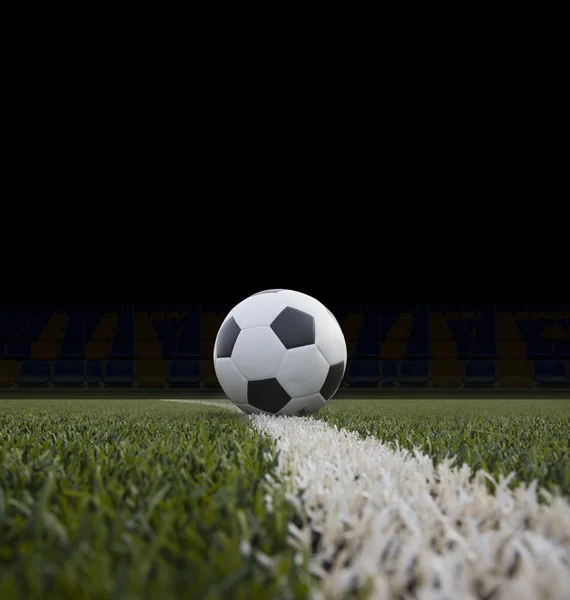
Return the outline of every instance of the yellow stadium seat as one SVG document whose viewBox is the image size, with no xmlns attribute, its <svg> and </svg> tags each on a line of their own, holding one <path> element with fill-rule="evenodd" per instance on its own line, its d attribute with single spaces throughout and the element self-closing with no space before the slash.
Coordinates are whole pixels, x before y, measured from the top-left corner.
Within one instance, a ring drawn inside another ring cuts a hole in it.
<svg viewBox="0 0 570 600">
<path fill-rule="evenodd" d="M 405 355 L 405 345 L 404 341 L 399 340 L 397 341 L 386 341 L 382 342 L 381 347 L 381 355 L 382 359 L 387 360 L 402 360 Z"/>
<path fill-rule="evenodd" d="M 221 387 L 216 375 L 214 368 L 213 361 L 207 359 L 204 366 L 204 383 L 205 387 L 210 388 L 219 388 Z"/>
<path fill-rule="evenodd" d="M 136 364 L 137 370 L 137 377 L 138 387 L 147 388 L 161 388 L 165 387 L 167 378 L 167 365 L 166 361 L 160 359 L 154 360 L 151 359 L 147 360 L 138 360 Z"/>
<path fill-rule="evenodd" d="M 7 388 L 12 387 L 16 380 L 19 373 L 20 364 L 15 361 L 11 360 L 0 360 L 0 388 Z"/>
<path fill-rule="evenodd" d="M 498 348 L 500 358 L 505 359 L 516 359 L 525 357 L 527 351 L 525 342 L 517 340 L 512 340 L 508 341 L 499 341 Z"/>
<path fill-rule="evenodd" d="M 55 360 L 59 358 L 59 345 L 57 341 L 37 341 L 32 346 L 31 358 L 35 360 Z"/>
<path fill-rule="evenodd" d="M 137 359 L 156 359 L 161 358 L 162 352 L 162 348 L 160 343 L 153 339 L 137 339 L 135 345 L 135 351 Z"/>
<path fill-rule="evenodd" d="M 456 359 L 436 359 L 431 362 L 431 367 L 432 379 L 434 387 L 449 388 L 455 388 L 460 387 L 462 376 L 462 362 Z"/>
<path fill-rule="evenodd" d="M 110 341 L 102 341 L 92 340 L 86 344 L 86 360 L 105 360 L 108 358 L 111 344 Z"/>
<path fill-rule="evenodd" d="M 533 362 L 525 359 L 504 359 L 499 362 L 499 382 L 501 387 L 510 388 L 528 388 L 533 387 L 534 381 Z"/>
<path fill-rule="evenodd" d="M 435 340 L 432 344 L 432 357 L 435 359 L 451 359 L 456 358 L 456 344 L 451 340 Z"/>
</svg>

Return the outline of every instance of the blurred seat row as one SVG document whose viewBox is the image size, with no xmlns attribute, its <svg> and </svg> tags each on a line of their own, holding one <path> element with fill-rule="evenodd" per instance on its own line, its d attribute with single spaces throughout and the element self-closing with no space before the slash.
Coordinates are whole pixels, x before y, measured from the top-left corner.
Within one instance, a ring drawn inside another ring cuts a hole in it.
<svg viewBox="0 0 570 600">
<path fill-rule="evenodd" d="M 421 360 L 351 360 L 345 374 L 345 385 L 353 387 L 391 387 L 395 386 L 456 388 L 461 387 L 504 387 L 521 388 L 538 386 L 567 387 L 570 383 L 567 364 L 560 360 L 534 360 L 518 359 L 497 361 L 487 360 L 473 360 L 442 359 L 433 361 Z M 155 359 L 134 361 L 130 360 L 61 360 L 57 361 L 27 360 L 22 362 L 7 360 L 0 361 L 0 388 L 35 386 L 87 387 L 91 386 L 155 388 L 176 387 L 198 387 L 219 388 L 211 360 L 172 360 Z"/>
<path fill-rule="evenodd" d="M 401 307 L 397 310 L 379 306 L 331 306 L 332 311 L 341 325 L 346 339 L 349 359 L 417 360 L 438 359 L 478 360 L 509 359 L 551 359 L 570 360 L 570 310 L 537 311 L 524 311 L 517 307 L 490 306 L 472 310 L 454 311 L 442 306 L 419 306 Z M 134 305 L 93 308 L 56 307 L 52 310 L 31 311 L 0 309 L 0 359 L 25 360 L 63 360 L 81 358 L 89 360 L 133 359 L 138 360 L 164 359 L 169 360 L 211 359 L 216 334 L 222 321 L 230 307 L 191 306 L 175 311 L 160 310 Z"/>
</svg>

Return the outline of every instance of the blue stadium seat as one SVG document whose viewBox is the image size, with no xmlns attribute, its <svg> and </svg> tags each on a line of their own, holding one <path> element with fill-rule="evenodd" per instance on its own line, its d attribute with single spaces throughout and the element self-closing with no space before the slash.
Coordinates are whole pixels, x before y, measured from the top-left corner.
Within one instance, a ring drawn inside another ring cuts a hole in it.
<svg viewBox="0 0 570 600">
<path fill-rule="evenodd" d="M 111 347 L 110 358 L 132 358 L 134 353 L 134 346 L 132 338 L 130 339 L 118 338 L 120 339 L 115 338 Z"/>
<path fill-rule="evenodd" d="M 535 364 L 535 378 L 538 383 L 545 386 L 566 387 L 570 385 L 570 380 L 567 374 L 564 362 L 560 360 L 537 360 Z"/>
<path fill-rule="evenodd" d="M 346 378 L 347 383 L 352 386 L 363 387 L 375 387 L 379 384 L 380 378 L 378 364 L 377 360 L 353 360 L 349 363 L 348 374 Z"/>
<path fill-rule="evenodd" d="M 95 386 L 99 385 L 102 381 L 102 370 L 101 361 L 97 360 L 86 360 L 85 363 L 85 380 L 88 386 Z"/>
<path fill-rule="evenodd" d="M 23 362 L 17 382 L 21 386 L 46 386 L 50 383 L 51 365 L 50 361 L 32 360 L 27 360 Z"/>
<path fill-rule="evenodd" d="M 465 372 L 463 378 L 464 384 L 468 387 L 484 387 L 493 386 L 495 382 L 495 363 L 491 360 L 467 360 L 465 366 Z"/>
<path fill-rule="evenodd" d="M 170 367 L 170 372 L 168 378 L 168 384 L 173 387 L 196 387 L 200 385 L 200 364 L 198 360 L 172 360 Z"/>
<path fill-rule="evenodd" d="M 429 339 L 429 319 L 427 314 L 423 313 L 415 316 L 412 325 L 410 332 L 409 339 L 413 341 L 424 340 Z"/>
<path fill-rule="evenodd" d="M 427 340 L 409 340 L 406 346 L 406 357 L 408 358 L 426 360 L 429 356 L 429 345 Z"/>
<path fill-rule="evenodd" d="M 61 346 L 61 358 L 63 359 L 79 357 L 83 357 L 85 354 L 85 345 L 82 339 L 76 339 L 66 337 Z"/>
<path fill-rule="evenodd" d="M 519 320 L 517 324 L 524 340 L 527 341 L 539 341 L 543 339 L 542 333 L 540 331 L 536 322 L 532 320 L 524 319 L 526 320 Z"/>
<path fill-rule="evenodd" d="M 496 356 L 496 345 L 494 339 L 484 338 L 480 338 L 474 340 L 471 345 L 471 357 L 478 360 L 485 359 L 494 359 Z"/>
<path fill-rule="evenodd" d="M 383 387 L 392 387 L 397 381 L 397 369 L 398 361 L 392 360 L 384 360 L 381 362 L 382 378 L 382 383 Z"/>
<path fill-rule="evenodd" d="M 104 385 L 116 386 L 128 386 L 133 384 L 133 364 L 131 360 L 109 360 L 106 365 L 103 380 Z"/>
<path fill-rule="evenodd" d="M 471 333 L 467 328 L 465 321 L 456 320 L 448 321 L 448 325 L 452 333 L 453 340 L 456 342 L 472 341 L 472 337 Z"/>
<path fill-rule="evenodd" d="M 377 310 L 369 310 L 365 311 L 361 328 L 356 346 L 355 353 L 356 357 L 375 357 L 379 356 L 380 350 L 380 337 L 379 318 Z"/>
<path fill-rule="evenodd" d="M 24 360 L 29 358 L 31 354 L 31 343 L 28 341 L 24 341 L 14 340 L 7 343 L 6 350 L 6 354 L 7 358 L 19 360 Z"/>
<path fill-rule="evenodd" d="M 185 339 L 181 338 L 177 345 L 176 352 L 176 356 L 181 358 L 184 357 L 191 357 L 200 355 L 200 339 L 201 338 L 197 337 L 192 339 Z"/>
<path fill-rule="evenodd" d="M 171 360 L 175 358 L 177 351 L 178 341 L 175 337 L 174 339 L 167 339 L 162 342 L 162 357 L 166 360 Z"/>
<path fill-rule="evenodd" d="M 457 342 L 456 343 L 456 348 L 457 358 L 461 360 L 468 360 L 471 356 L 471 352 L 472 340 L 462 340 Z"/>
<path fill-rule="evenodd" d="M 553 354 L 553 350 L 551 342 L 544 340 L 539 341 L 535 340 L 536 341 L 529 341 L 527 345 L 527 357 L 532 360 L 539 359 L 546 359 L 551 358 Z"/>
<path fill-rule="evenodd" d="M 59 360 L 55 362 L 52 381 L 55 385 L 78 386 L 83 386 L 84 382 L 84 362 L 81 360 Z"/>
<path fill-rule="evenodd" d="M 554 344 L 554 355 L 557 359 L 566 360 L 570 360 L 570 340 L 557 340 Z"/>
<path fill-rule="evenodd" d="M 399 383 L 408 386 L 418 386 L 427 385 L 429 377 L 429 366 L 427 360 L 403 360 L 400 370 Z"/>
</svg>

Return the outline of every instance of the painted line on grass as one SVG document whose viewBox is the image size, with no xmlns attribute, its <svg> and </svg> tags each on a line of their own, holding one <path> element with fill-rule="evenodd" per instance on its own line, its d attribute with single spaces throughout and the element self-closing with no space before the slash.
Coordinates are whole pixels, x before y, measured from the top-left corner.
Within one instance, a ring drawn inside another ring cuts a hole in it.
<svg viewBox="0 0 570 600">
<path fill-rule="evenodd" d="M 167 402 L 198 404 L 227 408 L 227 409 L 242 412 L 240 409 L 230 402 L 224 403 L 225 402 L 213 401 L 198 400 L 190 399 L 162 399 L 162 401 Z"/>
<path fill-rule="evenodd" d="M 311 556 L 311 569 L 321 582 L 316 598 L 333 598 L 344 592 L 371 585 L 373 599 L 414 598 L 421 600 L 492 598 L 496 600 L 568 600 L 570 587 L 570 507 L 569 500 L 538 491 L 535 484 L 523 485 L 514 490 L 508 489 L 509 478 L 496 482 L 494 494 L 488 491 L 487 482 L 492 477 L 481 470 L 474 475 L 467 464 L 454 467 L 450 458 L 434 468 L 432 458 L 420 452 L 391 447 L 372 437 L 363 439 L 358 433 L 335 427 L 313 418 L 251 415 L 252 424 L 262 435 L 271 436 L 279 450 L 278 474 L 291 491 L 290 499 L 299 512 L 299 525 L 289 524 L 291 544 Z M 547 501 L 543 504 L 537 502 L 540 492 Z M 228 408 L 238 409 L 232 405 L 217 403 Z"/>
<path fill-rule="evenodd" d="M 288 476 L 297 496 L 296 503 L 305 523 L 299 527 L 290 524 L 291 543 L 311 552 L 313 572 L 320 578 L 322 598 L 330 598 L 341 592 L 372 584 L 375 598 L 471 598 L 564 600 L 570 589 L 570 506 L 565 499 L 546 496 L 550 504 L 539 505 L 536 485 L 522 486 L 513 491 L 508 488 L 508 478 L 498 483 L 494 495 L 487 490 L 489 475 L 479 472 L 473 477 L 468 464 L 453 468 L 449 459 L 434 469 L 432 458 L 419 452 L 391 448 L 375 438 L 362 439 L 357 433 L 330 426 L 316 419 L 255 415 L 250 418 L 261 434 L 272 436 L 281 451 L 278 468 L 282 476 Z"/>
</svg>

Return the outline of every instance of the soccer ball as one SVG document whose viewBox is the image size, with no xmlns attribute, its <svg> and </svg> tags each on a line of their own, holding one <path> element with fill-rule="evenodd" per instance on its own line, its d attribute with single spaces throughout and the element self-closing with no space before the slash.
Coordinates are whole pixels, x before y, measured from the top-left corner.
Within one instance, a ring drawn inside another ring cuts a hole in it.
<svg viewBox="0 0 570 600">
<path fill-rule="evenodd" d="M 246 413 L 264 413 L 301 416 L 317 412 L 335 394 L 344 375 L 347 357 L 346 343 L 341 328 L 332 313 L 322 304 L 311 296 L 292 290 L 274 289 L 260 292 L 245 299 L 231 310 L 219 328 L 214 347 L 214 368 L 221 387 L 233 403 Z"/>
</svg>

